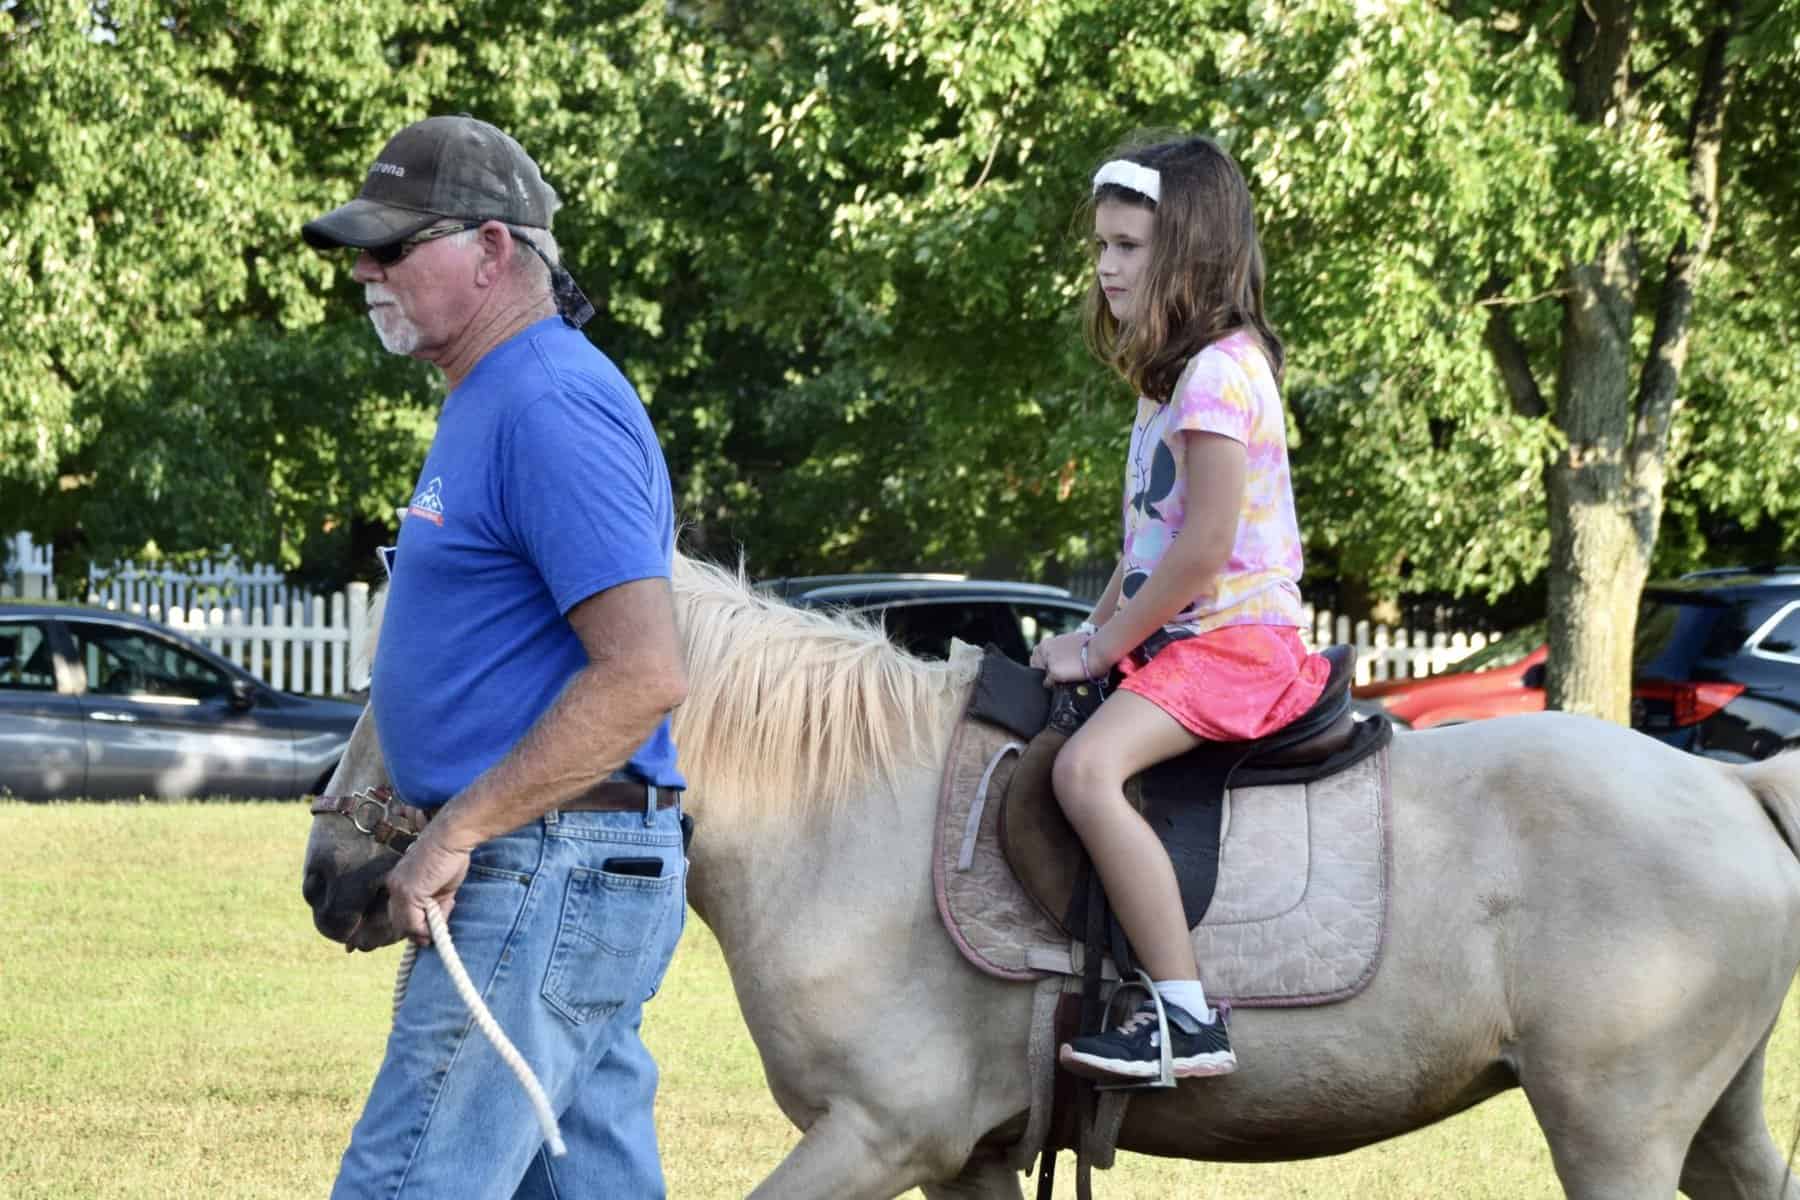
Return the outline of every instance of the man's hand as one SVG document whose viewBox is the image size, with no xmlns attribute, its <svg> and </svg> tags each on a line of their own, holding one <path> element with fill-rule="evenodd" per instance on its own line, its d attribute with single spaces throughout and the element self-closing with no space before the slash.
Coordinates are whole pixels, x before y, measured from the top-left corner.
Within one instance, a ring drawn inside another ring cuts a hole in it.
<svg viewBox="0 0 1800 1200">
<path fill-rule="evenodd" d="M 424 908 L 425 899 L 435 900 L 446 920 L 454 906 L 454 895 L 466 876 L 470 863 L 468 852 L 446 849 L 431 835 L 433 827 L 428 827 L 386 877 L 390 921 L 395 931 L 420 946 L 430 945 L 431 935 Z"/>
</svg>

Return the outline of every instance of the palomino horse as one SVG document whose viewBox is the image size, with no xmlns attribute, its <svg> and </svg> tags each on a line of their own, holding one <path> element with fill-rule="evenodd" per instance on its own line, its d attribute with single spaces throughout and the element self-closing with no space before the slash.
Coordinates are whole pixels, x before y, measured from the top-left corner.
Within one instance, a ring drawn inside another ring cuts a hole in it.
<svg viewBox="0 0 1800 1200">
<path fill-rule="evenodd" d="M 1239 1009 L 1232 1018 L 1239 1072 L 1134 1098 L 1118 1138 L 1124 1150 L 1197 1159 L 1269 1162 L 1340 1153 L 1425 1126 L 1514 1086 L 1524 1087 L 1570 1197 L 1599 1197 L 1800 1198 L 1762 1112 L 1765 1045 L 1800 960 L 1800 755 L 1737 767 L 1686 755 L 1619 726 L 1547 713 L 1398 736 L 1392 746 L 1392 890 L 1386 951 L 1372 982 L 1351 1000 L 1307 1009 Z M 759 596 L 728 572 L 683 558 L 673 581 L 691 688 L 675 724 L 695 822 L 689 899 L 717 936 L 776 1101 L 804 1136 L 752 1195 L 763 1200 L 879 1200 L 919 1185 L 932 1200 L 1020 1197 L 1005 1145 L 1020 1136 L 1029 1102 L 1027 1040 L 1033 990 L 972 969 L 939 926 L 930 864 L 939 767 L 970 687 L 968 667 L 908 658 L 868 626 L 792 609 Z M 318 929 L 366 949 L 389 941 L 379 877 L 394 858 L 335 815 L 315 818 L 304 863 Z M 385 781 L 366 713 L 330 789 L 342 794 Z"/>
</svg>

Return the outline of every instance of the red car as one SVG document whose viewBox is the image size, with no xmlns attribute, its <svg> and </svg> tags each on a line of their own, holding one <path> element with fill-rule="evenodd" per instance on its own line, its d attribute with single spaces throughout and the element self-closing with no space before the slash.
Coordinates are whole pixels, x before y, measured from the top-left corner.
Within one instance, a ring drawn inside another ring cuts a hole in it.
<svg viewBox="0 0 1800 1200">
<path fill-rule="evenodd" d="M 1630 720 L 1632 728 L 1681 749 L 1728 762 L 1756 761 L 1788 749 L 1800 749 L 1800 564 L 1700 570 L 1644 588 L 1634 638 Z M 1375 683 L 1353 689 L 1353 706 L 1364 715 L 1383 715 L 1403 727 L 1425 728 L 1500 715 L 1541 710 L 1544 706 L 1545 626 L 1539 623 L 1506 636 L 1457 664 L 1453 672 L 1433 677 Z"/>
<path fill-rule="evenodd" d="M 1353 687 L 1354 708 L 1364 713 L 1384 716 L 1404 728 L 1421 729 L 1504 715 L 1542 711 L 1545 707 L 1544 664 L 1548 651 L 1545 627 L 1540 623 L 1507 634 L 1458 662 L 1447 672 L 1432 676 L 1374 682 Z"/>
</svg>

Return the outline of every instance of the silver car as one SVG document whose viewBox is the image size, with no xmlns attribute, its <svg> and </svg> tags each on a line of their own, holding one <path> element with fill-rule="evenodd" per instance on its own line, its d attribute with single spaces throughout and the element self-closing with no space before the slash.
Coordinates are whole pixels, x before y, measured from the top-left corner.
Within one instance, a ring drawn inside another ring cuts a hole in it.
<svg viewBox="0 0 1800 1200">
<path fill-rule="evenodd" d="M 210 650 L 148 619 L 93 608 L 0 603 L 0 795 L 28 799 L 233 796 L 293 797 L 323 789 L 362 709 L 355 703 L 279 692 Z"/>
</svg>

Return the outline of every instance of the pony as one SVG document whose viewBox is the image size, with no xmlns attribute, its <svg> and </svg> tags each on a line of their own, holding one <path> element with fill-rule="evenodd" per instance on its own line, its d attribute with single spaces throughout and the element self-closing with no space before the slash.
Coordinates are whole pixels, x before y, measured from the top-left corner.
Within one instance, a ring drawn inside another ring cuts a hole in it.
<svg viewBox="0 0 1800 1200">
<path fill-rule="evenodd" d="M 1524 1088 L 1566 1194 L 1584 1200 L 1671 1195 L 1678 1187 L 1699 1200 L 1800 1200 L 1800 1186 L 1767 1128 L 1762 1096 L 1766 1044 L 1800 961 L 1800 754 L 1737 766 L 1688 755 L 1624 727 L 1551 712 L 1397 735 L 1390 748 L 1392 884 L 1384 958 L 1367 986 L 1350 999 L 1317 1007 L 1238 1009 L 1232 1017 L 1238 1073 L 1133 1098 L 1116 1144 L 1144 1154 L 1222 1161 L 1277 1161 L 1338 1154 L 1423 1127 L 1514 1087 Z M 759 593 L 740 574 L 678 555 L 672 584 L 691 690 L 673 722 L 697 831 L 691 847 L 690 906 L 716 935 L 775 1101 L 803 1136 L 751 1195 L 758 1200 L 883 1200 L 919 1186 L 930 1200 L 1019 1200 L 1021 1174 L 1008 1158 L 1030 1108 L 1027 1044 L 1034 989 L 975 970 L 941 927 L 932 885 L 933 828 L 941 765 L 971 688 L 973 651 L 937 663 L 906 656 L 869 622 L 794 609 Z M 320 933 L 359 949 L 391 942 L 380 878 L 396 858 L 337 815 L 315 816 L 304 856 L 304 890 Z M 341 795 L 386 781 L 372 723 L 366 712 L 328 789 Z"/>
</svg>

